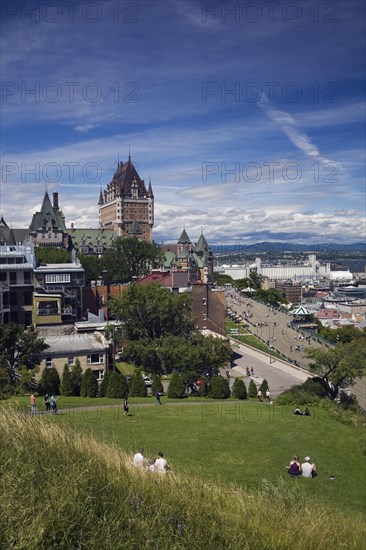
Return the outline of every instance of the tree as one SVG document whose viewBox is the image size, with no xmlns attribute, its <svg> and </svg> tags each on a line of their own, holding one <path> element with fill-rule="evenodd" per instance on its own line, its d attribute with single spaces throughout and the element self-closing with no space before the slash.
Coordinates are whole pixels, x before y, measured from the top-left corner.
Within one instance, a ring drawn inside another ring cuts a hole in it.
<svg viewBox="0 0 366 550">
<path fill-rule="evenodd" d="M 10 323 L 8 324 L 0 325 L 0 369 L 4 369 L 8 379 L 8 383 L 12 385 L 16 384 L 17 377 L 21 369 L 31 370 L 36 368 L 40 363 L 42 359 L 42 352 L 49 347 L 43 339 L 39 338 L 36 332 L 31 329 L 25 329 L 23 326 L 16 323 Z"/>
<path fill-rule="evenodd" d="M 48 248 L 39 247 L 35 249 L 35 254 L 37 263 L 47 263 L 45 264 L 54 263 L 71 263 L 71 253 L 66 250 L 58 248 L 52 248 L 54 247 Z"/>
<path fill-rule="evenodd" d="M 306 350 L 307 356 L 314 361 L 310 365 L 310 370 L 319 376 L 321 382 L 328 397 L 335 400 L 341 390 L 353 384 L 356 378 L 366 376 L 366 338 L 362 337 L 345 344 L 339 343 L 333 348 L 327 350 L 312 348 Z"/>
<path fill-rule="evenodd" d="M 123 375 L 116 371 L 111 371 L 108 377 L 108 382 L 106 390 L 106 396 L 110 398 L 124 398 L 128 395 L 129 391 L 128 385 L 126 380 Z"/>
<path fill-rule="evenodd" d="M 226 399 L 230 397 L 230 391 L 229 382 L 227 379 L 220 376 L 212 376 L 210 383 L 208 397 L 216 399 Z"/>
<path fill-rule="evenodd" d="M 99 397 L 106 397 L 106 393 L 109 379 L 110 376 L 113 371 L 109 371 L 105 372 L 102 382 L 99 385 Z"/>
<path fill-rule="evenodd" d="M 72 389 L 72 396 L 80 396 L 82 377 L 82 371 L 80 363 L 80 359 L 76 358 L 75 363 L 72 367 L 70 373 L 70 378 Z"/>
<path fill-rule="evenodd" d="M 61 388 L 60 386 L 61 395 L 66 396 L 71 396 L 73 391 L 73 385 L 72 383 L 70 370 L 66 362 L 63 369 L 63 370 L 61 382 Z"/>
<path fill-rule="evenodd" d="M 126 336 L 128 340 L 156 340 L 168 335 L 181 336 L 189 336 L 194 328 L 194 323 L 192 318 L 191 303 L 190 297 L 185 293 L 175 294 L 163 288 L 157 283 L 133 284 L 119 297 L 114 297 L 109 301 L 110 310 L 114 317 L 122 321 L 125 325 Z"/>
<path fill-rule="evenodd" d="M 259 388 L 262 393 L 262 396 L 265 397 L 267 389 L 269 388 L 268 383 L 266 379 L 263 379 L 262 384 L 261 382 L 260 388 Z"/>
<path fill-rule="evenodd" d="M 60 390 L 60 378 L 56 368 L 52 367 L 51 368 L 45 367 L 42 372 L 39 382 L 38 387 L 38 392 L 43 395 L 47 394 L 51 394 L 58 395 Z"/>
<path fill-rule="evenodd" d="M 362 338 L 365 336 L 365 332 L 360 330 L 353 325 L 345 325 L 345 326 L 333 328 L 329 327 L 322 327 L 319 329 L 319 333 L 322 337 L 335 344 L 338 343 L 348 343 L 355 339 Z"/>
<path fill-rule="evenodd" d="M 249 384 L 248 391 L 248 395 L 250 398 L 257 397 L 257 388 L 255 382 L 251 379 Z"/>
<path fill-rule="evenodd" d="M 147 395 L 147 389 L 142 375 L 141 372 L 136 372 L 132 377 L 130 385 L 130 393 L 131 397 L 146 397 Z"/>
<path fill-rule="evenodd" d="M 98 393 L 98 384 L 96 376 L 90 368 L 89 368 L 83 373 L 80 391 L 80 395 L 83 397 L 96 397 Z"/>
<path fill-rule="evenodd" d="M 247 391 L 246 386 L 243 380 L 239 378 L 236 378 L 233 385 L 232 390 L 232 394 L 236 399 L 240 399 L 241 400 L 247 399 Z"/>
<path fill-rule="evenodd" d="M 157 392 L 159 392 L 161 395 L 164 391 L 163 384 L 162 385 L 161 378 L 157 375 L 153 375 L 152 380 L 151 392 L 153 395 Z"/>
<path fill-rule="evenodd" d="M 184 398 L 188 395 L 186 395 L 186 390 L 184 382 L 181 376 L 176 372 L 174 372 L 171 377 L 167 392 L 167 393 L 168 398 L 175 398 L 179 399 Z"/>
<path fill-rule="evenodd" d="M 78 258 L 82 266 L 85 271 L 85 283 L 90 286 L 92 280 L 94 281 L 98 280 L 101 276 L 102 267 L 101 266 L 101 260 L 99 257 L 92 255 L 86 255 L 78 254 Z"/>
<path fill-rule="evenodd" d="M 118 237 L 113 243 L 112 247 L 105 252 L 101 260 L 101 267 L 108 271 L 110 282 L 115 283 L 126 283 L 132 281 L 136 277 L 146 275 L 150 272 L 151 268 L 158 267 L 163 258 L 163 253 L 154 245 L 134 237 L 130 237 L 124 238 Z"/>
<path fill-rule="evenodd" d="M 38 366 L 36 369 L 30 370 L 24 369 L 26 368 L 21 369 L 20 373 L 19 384 L 19 389 L 22 394 L 25 394 L 35 390 L 34 389 L 38 386 L 35 379 L 35 375 L 38 370 Z"/>
</svg>

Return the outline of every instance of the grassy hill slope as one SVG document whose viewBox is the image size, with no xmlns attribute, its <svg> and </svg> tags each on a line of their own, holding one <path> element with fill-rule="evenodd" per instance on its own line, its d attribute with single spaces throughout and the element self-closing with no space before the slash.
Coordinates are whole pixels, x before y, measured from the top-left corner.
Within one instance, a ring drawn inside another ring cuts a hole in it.
<svg viewBox="0 0 366 550">
<path fill-rule="evenodd" d="M 0 447 L 1 451 L 0 474 L 0 548 L 26 550 L 53 548 L 98 550 L 139 549 L 241 549 L 322 550 L 337 548 L 358 549 L 362 547 L 365 535 L 364 521 L 360 514 L 347 514 L 327 506 L 307 502 L 298 490 L 299 484 L 265 484 L 260 491 L 247 492 L 233 486 L 208 483 L 201 479 L 175 474 L 165 476 L 134 470 L 130 464 L 131 458 L 115 446 L 96 441 L 93 437 L 76 432 L 70 427 L 55 424 L 51 419 L 20 414 L 0 407 Z"/>
</svg>

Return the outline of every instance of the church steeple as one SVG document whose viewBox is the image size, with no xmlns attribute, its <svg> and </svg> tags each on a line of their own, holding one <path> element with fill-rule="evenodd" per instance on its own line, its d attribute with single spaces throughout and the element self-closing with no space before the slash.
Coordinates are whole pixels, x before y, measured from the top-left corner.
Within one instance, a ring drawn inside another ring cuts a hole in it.
<svg viewBox="0 0 366 550">
<path fill-rule="evenodd" d="M 103 193 L 101 188 L 99 198 L 98 205 L 102 205 L 104 204 L 103 197 Z"/>
</svg>

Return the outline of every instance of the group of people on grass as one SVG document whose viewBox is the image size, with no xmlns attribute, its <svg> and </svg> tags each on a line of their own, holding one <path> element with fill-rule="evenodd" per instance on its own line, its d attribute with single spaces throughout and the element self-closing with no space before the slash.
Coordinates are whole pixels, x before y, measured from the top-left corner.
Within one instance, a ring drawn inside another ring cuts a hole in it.
<svg viewBox="0 0 366 550">
<path fill-rule="evenodd" d="M 48 394 L 47 393 L 44 397 L 45 408 L 46 410 L 46 414 L 50 414 L 52 410 L 52 414 L 57 414 L 57 399 L 53 394 L 50 398 Z M 33 391 L 30 397 L 31 413 L 32 414 L 36 414 L 36 398 L 34 393 Z"/>
<path fill-rule="evenodd" d="M 288 466 L 286 466 L 289 475 L 293 477 L 299 477 L 300 475 L 303 477 L 308 478 L 317 477 L 316 467 L 315 463 L 311 463 L 311 458 L 308 456 L 305 457 L 304 462 L 300 464 L 298 455 L 294 455 Z"/>
<path fill-rule="evenodd" d="M 271 402 L 271 393 L 268 387 L 265 392 L 265 396 L 268 402 Z M 262 396 L 262 391 L 259 389 L 257 393 L 258 400 L 261 402 L 263 401 Z"/>
<path fill-rule="evenodd" d="M 311 415 L 310 411 L 308 407 L 306 407 L 303 413 L 299 407 L 295 407 L 297 408 L 293 411 L 295 415 L 310 416 L 312 416 Z"/>
<path fill-rule="evenodd" d="M 147 471 L 160 473 L 161 474 L 165 474 L 171 469 L 167 461 L 164 457 L 163 452 L 159 451 L 158 456 L 155 460 L 145 458 L 144 453 L 144 448 L 142 448 L 134 455 L 132 463 L 136 468 L 142 468 L 147 470 Z"/>
</svg>

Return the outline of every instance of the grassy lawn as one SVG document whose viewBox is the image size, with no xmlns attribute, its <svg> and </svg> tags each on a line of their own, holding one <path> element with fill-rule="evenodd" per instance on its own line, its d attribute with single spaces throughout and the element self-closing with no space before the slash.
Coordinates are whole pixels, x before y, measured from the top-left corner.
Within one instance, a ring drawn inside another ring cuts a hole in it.
<svg viewBox="0 0 366 550">
<path fill-rule="evenodd" d="M 244 344 L 248 345 L 262 352 L 269 353 L 270 351 L 268 346 L 260 340 L 258 339 L 247 330 L 243 328 L 240 324 L 236 324 L 230 320 L 226 320 L 226 330 L 227 336 L 234 338 L 240 342 Z M 281 355 L 274 350 L 273 349 L 271 355 L 279 359 L 284 359 Z M 235 329 L 239 328 L 239 334 L 237 335 L 230 334 L 230 329 Z"/>
<path fill-rule="evenodd" d="M 72 425 L 78 430 L 91 434 L 101 440 L 114 443 L 131 454 L 144 445 L 146 457 L 155 457 L 158 450 L 163 450 L 173 469 L 209 480 L 236 484 L 250 488 L 259 488 L 263 479 L 275 482 L 282 476 L 288 485 L 298 485 L 310 501 L 324 502 L 341 508 L 364 512 L 365 508 L 364 480 L 366 476 L 365 459 L 362 448 L 362 437 L 359 429 L 334 421 L 326 411 L 319 409 L 309 418 L 293 416 L 290 407 L 272 406 L 250 402 L 241 403 L 208 401 L 203 403 L 190 406 L 131 406 L 130 415 L 124 417 L 122 408 L 89 410 L 83 412 L 75 410 L 57 417 L 49 417 L 44 421 Z M 293 479 L 288 476 L 285 468 L 293 454 L 298 454 L 302 460 L 308 453 L 317 464 L 319 475 L 314 479 Z M 336 476 L 332 481 L 329 476 Z"/>
<path fill-rule="evenodd" d="M 57 401 L 58 409 L 65 409 L 74 408 L 108 406 L 121 405 L 124 399 L 106 397 L 102 398 L 78 397 L 72 397 L 58 396 Z M 25 395 L 13 397 L 2 401 L 1 404 L 5 406 L 14 406 L 14 405 L 27 412 L 30 410 L 29 396 Z M 136 404 L 155 404 L 155 399 L 152 395 L 145 398 L 135 397 L 129 397 L 128 401 L 131 405 Z M 36 396 L 36 404 L 38 412 L 45 412 L 44 400 L 42 396 Z M 212 402 L 212 400 L 208 400 L 204 397 L 193 396 L 183 400 L 185 402 Z M 169 399 L 164 395 L 162 398 L 162 402 L 182 403 L 181 399 Z M 230 398 L 229 401 L 235 401 L 235 398 Z"/>
</svg>

